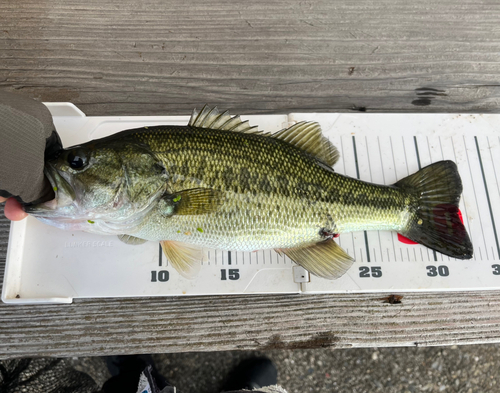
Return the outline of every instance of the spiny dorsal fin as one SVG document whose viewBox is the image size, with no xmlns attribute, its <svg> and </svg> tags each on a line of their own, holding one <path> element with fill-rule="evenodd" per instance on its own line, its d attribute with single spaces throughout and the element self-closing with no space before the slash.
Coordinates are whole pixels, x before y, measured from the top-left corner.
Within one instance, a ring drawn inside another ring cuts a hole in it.
<svg viewBox="0 0 500 393">
<path fill-rule="evenodd" d="M 329 166 L 333 166 L 337 161 L 339 157 L 338 151 L 331 143 L 328 139 L 323 136 L 320 125 L 316 122 L 301 122 L 280 131 L 272 135 L 258 130 L 258 126 L 250 127 L 248 121 L 242 122 L 239 116 L 231 116 L 228 112 L 220 113 L 217 107 L 211 108 L 205 105 L 199 113 L 195 108 L 192 114 L 188 125 L 193 127 L 224 130 L 247 133 L 259 134 L 264 136 L 268 136 L 285 141 L 299 148 L 312 155 Z"/>
<path fill-rule="evenodd" d="M 273 134 L 273 137 L 287 142 L 307 152 L 326 164 L 332 166 L 336 163 L 339 158 L 339 153 L 335 146 L 322 134 L 321 126 L 316 122 L 300 122 L 290 127 Z"/>
<path fill-rule="evenodd" d="M 224 113 L 220 113 L 217 107 L 211 108 L 205 105 L 199 113 L 195 108 L 187 125 L 194 127 L 202 128 L 223 130 L 247 133 L 261 133 L 256 126 L 252 127 L 250 126 L 248 121 L 242 122 L 240 116 L 231 116 L 226 110 Z"/>
<path fill-rule="evenodd" d="M 290 259 L 307 270 L 311 273 L 319 277 L 330 279 L 336 279 L 342 276 L 351 266 L 353 262 L 353 258 L 346 253 L 333 239 L 328 239 L 320 242 L 302 247 L 283 249 L 276 249 L 277 252 L 286 254 Z"/>
</svg>

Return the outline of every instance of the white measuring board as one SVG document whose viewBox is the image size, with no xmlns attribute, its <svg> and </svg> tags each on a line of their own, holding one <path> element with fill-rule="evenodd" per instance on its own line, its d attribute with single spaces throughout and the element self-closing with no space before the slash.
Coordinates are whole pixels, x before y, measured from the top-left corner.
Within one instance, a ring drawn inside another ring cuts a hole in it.
<svg viewBox="0 0 500 393">
<path fill-rule="evenodd" d="M 450 159 L 457 163 L 464 187 L 460 208 L 467 229 L 474 245 L 474 258 L 469 261 L 460 261 L 434 252 L 423 246 L 402 243 L 393 232 L 358 232 L 341 235 L 336 241 L 357 260 L 345 276 L 335 281 L 326 280 L 310 275 L 285 257 L 281 257 L 271 250 L 248 253 L 208 250 L 208 257 L 196 279 L 186 280 L 170 267 L 156 242 L 148 242 L 139 246 L 126 245 L 113 236 L 102 236 L 78 232 L 63 231 L 43 224 L 32 218 L 12 223 L 2 297 L 2 301 L 10 303 L 69 303 L 73 298 L 270 293 L 316 293 L 384 291 L 393 293 L 422 290 L 475 290 L 500 288 L 500 251 L 496 226 L 500 221 L 500 134 L 500 115 L 414 114 L 292 114 L 286 115 L 242 116 L 261 129 L 274 132 L 296 121 L 313 120 L 321 124 L 325 134 L 340 150 L 342 156 L 334 168 L 337 172 L 374 183 L 391 184 L 429 164 L 444 159 Z M 55 124 L 65 147 L 110 135 L 124 129 L 164 124 L 186 125 L 189 117 L 87 117 L 72 104 L 47 104 L 53 115 Z"/>
</svg>

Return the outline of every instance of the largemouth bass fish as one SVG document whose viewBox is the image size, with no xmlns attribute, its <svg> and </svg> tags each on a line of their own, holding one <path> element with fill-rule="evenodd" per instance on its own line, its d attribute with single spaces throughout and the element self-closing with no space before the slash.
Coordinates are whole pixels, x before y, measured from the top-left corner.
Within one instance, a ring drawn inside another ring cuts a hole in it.
<svg viewBox="0 0 500 393">
<path fill-rule="evenodd" d="M 227 113 L 205 107 L 200 113 L 195 110 L 187 126 L 155 126 L 123 131 L 114 135 L 60 151 L 56 157 L 46 162 L 45 173 L 55 190 L 55 200 L 38 205 L 26 207 L 26 211 L 42 221 L 63 229 L 85 231 L 99 234 L 116 235 L 128 244 L 140 244 L 146 241 L 159 241 L 168 260 L 184 277 L 192 277 L 198 271 L 205 247 L 224 250 L 247 251 L 273 248 L 317 276 L 332 279 L 342 276 L 354 261 L 332 238 L 339 233 L 363 230 L 390 230 L 442 253 L 460 259 L 471 259 L 473 250 L 469 237 L 458 215 L 458 208 L 462 187 L 456 165 L 449 160 L 432 164 L 390 186 L 369 183 L 338 174 L 331 168 L 339 158 L 338 150 L 323 136 L 318 122 L 301 122 L 274 134 L 263 133 Z"/>
</svg>

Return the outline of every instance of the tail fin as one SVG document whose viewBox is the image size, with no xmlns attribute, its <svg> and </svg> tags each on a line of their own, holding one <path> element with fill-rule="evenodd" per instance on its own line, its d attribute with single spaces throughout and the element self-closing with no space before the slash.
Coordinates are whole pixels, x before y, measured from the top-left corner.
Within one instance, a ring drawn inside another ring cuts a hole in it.
<svg viewBox="0 0 500 393">
<path fill-rule="evenodd" d="M 416 173 L 401 180 L 394 185 L 410 194 L 418 195 L 418 204 L 413 215 L 405 229 L 401 234 L 412 240 L 444 254 L 459 259 L 471 259 L 473 254 L 473 247 L 465 228 L 460 219 L 458 206 L 462 189 L 462 183 L 455 163 L 451 161 L 441 161 L 425 167 Z"/>
</svg>

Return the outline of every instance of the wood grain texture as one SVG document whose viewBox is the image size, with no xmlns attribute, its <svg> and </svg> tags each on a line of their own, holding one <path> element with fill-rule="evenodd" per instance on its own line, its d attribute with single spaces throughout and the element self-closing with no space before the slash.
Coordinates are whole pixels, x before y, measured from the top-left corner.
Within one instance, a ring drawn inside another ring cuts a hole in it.
<svg viewBox="0 0 500 393">
<path fill-rule="evenodd" d="M 90 115 L 120 115 L 186 114 L 206 103 L 215 104 L 239 113 L 285 113 L 303 111 L 394 111 L 497 112 L 500 100 L 500 4 L 496 1 L 423 0 L 418 2 L 361 0 L 309 1 L 240 1 L 118 0 L 29 0 L 25 1 L 5 0 L 0 3 L 0 88 L 19 92 L 46 101 L 72 101 Z"/>
<path fill-rule="evenodd" d="M 500 93 L 500 4 L 495 1 L 338 1 L 265 1 L 91 0 L 29 0 L 0 2 L 0 89 L 16 91 L 43 101 L 72 101 L 90 115 L 174 115 L 190 113 L 193 107 L 209 103 L 241 113 L 283 113 L 307 111 L 327 112 L 356 110 L 399 112 L 498 112 Z M 78 300 L 72 305 L 0 306 L 0 357 L 97 355 L 240 349 L 461 344 L 500 341 L 500 292 L 460 293 L 406 294 L 401 305 L 383 304 L 383 294 L 355 295 L 231 296 L 176 298 Z M 9 223 L 0 217 L 0 279 L 3 274 Z"/>
</svg>

